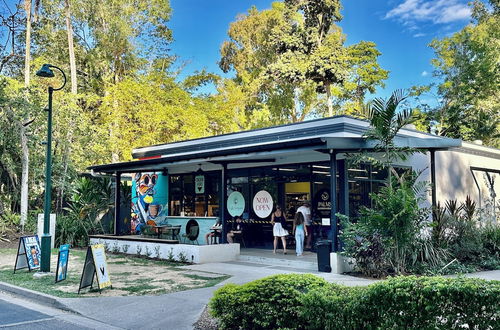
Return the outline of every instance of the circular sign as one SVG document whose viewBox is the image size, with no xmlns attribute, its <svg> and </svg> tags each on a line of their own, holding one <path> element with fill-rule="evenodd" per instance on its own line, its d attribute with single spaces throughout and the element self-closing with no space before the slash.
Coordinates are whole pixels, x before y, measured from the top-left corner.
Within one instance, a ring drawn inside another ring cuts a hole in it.
<svg viewBox="0 0 500 330">
<path fill-rule="evenodd" d="M 243 214 L 245 207 L 245 202 L 244 197 L 240 192 L 236 191 L 234 191 L 228 196 L 227 203 L 227 209 L 230 215 L 234 217 L 240 216 Z"/>
<path fill-rule="evenodd" d="M 256 215 L 260 218 L 266 218 L 271 214 L 273 207 L 273 201 L 271 196 L 267 191 L 263 190 L 262 190 L 258 192 L 257 192 L 253 200 L 253 208 Z"/>
</svg>

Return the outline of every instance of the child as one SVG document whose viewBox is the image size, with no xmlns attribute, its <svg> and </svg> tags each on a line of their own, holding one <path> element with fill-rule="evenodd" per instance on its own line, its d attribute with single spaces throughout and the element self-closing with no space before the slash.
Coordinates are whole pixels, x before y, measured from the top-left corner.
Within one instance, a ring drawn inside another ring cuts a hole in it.
<svg viewBox="0 0 500 330">
<path fill-rule="evenodd" d="M 305 228 L 304 221 L 304 217 L 302 213 L 301 212 L 297 212 L 295 216 L 293 228 L 293 231 L 295 235 L 296 247 L 296 252 L 297 256 L 302 256 L 304 245 L 304 237 L 307 237 L 307 232 Z"/>
</svg>

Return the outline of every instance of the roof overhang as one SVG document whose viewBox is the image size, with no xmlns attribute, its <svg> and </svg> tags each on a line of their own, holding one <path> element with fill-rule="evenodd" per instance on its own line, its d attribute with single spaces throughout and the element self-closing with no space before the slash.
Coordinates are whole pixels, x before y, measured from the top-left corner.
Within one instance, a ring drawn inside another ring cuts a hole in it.
<svg viewBox="0 0 500 330">
<path fill-rule="evenodd" d="M 454 139 L 438 137 L 439 138 L 427 138 L 425 139 L 417 137 L 396 137 L 394 140 L 394 146 L 401 148 L 406 148 L 430 150 L 446 150 L 450 148 L 459 147 L 462 145 L 462 141 L 458 139 Z M 360 137 L 326 137 L 322 139 L 326 142 L 326 149 L 331 150 L 336 150 L 340 152 L 365 151 L 373 151 L 377 149 L 378 141 L 374 140 L 370 140 Z"/>
<path fill-rule="evenodd" d="M 166 169 L 171 166 L 191 164 L 214 164 L 219 166 L 223 164 L 239 164 L 244 163 L 249 165 L 258 163 L 261 164 L 267 163 L 271 164 L 275 162 L 272 152 L 277 151 L 295 151 L 303 149 L 312 151 L 324 148 L 326 143 L 322 138 L 316 137 L 316 138 L 291 140 L 287 141 L 279 141 L 274 143 L 256 144 L 208 150 L 202 152 L 196 151 L 189 153 L 167 155 L 157 158 L 126 162 L 99 165 L 88 167 L 92 172 L 104 173 L 150 171 L 157 171 Z M 266 152 L 268 153 L 266 157 L 261 156 Z"/>
</svg>

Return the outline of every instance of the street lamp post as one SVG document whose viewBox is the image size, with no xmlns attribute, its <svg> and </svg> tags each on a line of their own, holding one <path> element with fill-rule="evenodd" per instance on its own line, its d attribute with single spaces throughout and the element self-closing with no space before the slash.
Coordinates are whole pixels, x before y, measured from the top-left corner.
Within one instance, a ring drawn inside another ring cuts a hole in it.
<svg viewBox="0 0 500 330">
<path fill-rule="evenodd" d="M 50 68 L 54 68 L 58 70 L 62 73 L 64 80 L 62 86 L 58 88 L 48 87 L 48 108 L 46 109 L 48 113 L 48 122 L 46 148 L 46 166 L 45 189 L 44 212 L 44 224 L 43 233 L 41 241 L 41 263 L 40 268 L 42 272 L 50 272 L 51 239 L 50 230 L 50 220 L 51 198 L 51 173 L 52 157 L 51 153 L 52 133 L 52 95 L 54 91 L 62 90 L 66 83 L 66 76 L 62 69 L 56 66 L 49 64 L 44 64 L 41 69 L 35 74 L 40 77 L 50 78 L 54 77 L 54 73 Z"/>
</svg>

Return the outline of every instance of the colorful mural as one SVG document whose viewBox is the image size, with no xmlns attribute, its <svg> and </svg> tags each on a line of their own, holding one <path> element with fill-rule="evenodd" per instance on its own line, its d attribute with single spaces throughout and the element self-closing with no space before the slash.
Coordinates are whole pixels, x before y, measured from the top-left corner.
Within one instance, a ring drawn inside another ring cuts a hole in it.
<svg viewBox="0 0 500 330">
<path fill-rule="evenodd" d="M 132 190 L 131 221 L 131 232 L 134 234 L 140 232 L 142 227 L 147 224 L 152 226 L 160 224 L 165 221 L 165 218 L 168 213 L 168 176 L 164 175 L 160 172 L 144 172 L 133 175 Z"/>
</svg>

